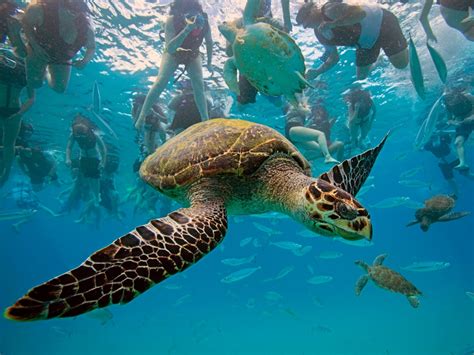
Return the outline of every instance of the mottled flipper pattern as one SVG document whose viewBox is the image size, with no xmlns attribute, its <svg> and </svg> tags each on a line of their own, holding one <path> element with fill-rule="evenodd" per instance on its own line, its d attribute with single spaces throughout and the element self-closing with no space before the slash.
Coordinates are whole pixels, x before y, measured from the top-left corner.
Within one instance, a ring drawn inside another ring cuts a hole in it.
<svg viewBox="0 0 474 355">
<path fill-rule="evenodd" d="M 223 205 L 206 203 L 170 213 L 167 217 L 153 220 L 116 240 L 110 245 L 94 253 L 80 266 L 32 289 L 5 312 L 6 318 L 23 321 L 76 316 L 83 313 L 112 304 L 125 304 L 154 285 L 195 263 L 219 244 L 225 235 L 227 227 L 226 211 Z"/>
<path fill-rule="evenodd" d="M 454 212 L 441 216 L 438 220 L 438 222 L 446 222 L 462 218 L 463 217 L 470 215 L 470 212 L 466 211 L 464 212 Z"/>
<path fill-rule="evenodd" d="M 369 175 L 377 157 L 384 145 L 388 137 L 388 133 L 377 146 L 363 153 L 353 157 L 335 166 L 329 171 L 321 175 L 319 178 L 328 182 L 344 190 L 354 196 L 355 196 L 362 186 Z"/>
</svg>

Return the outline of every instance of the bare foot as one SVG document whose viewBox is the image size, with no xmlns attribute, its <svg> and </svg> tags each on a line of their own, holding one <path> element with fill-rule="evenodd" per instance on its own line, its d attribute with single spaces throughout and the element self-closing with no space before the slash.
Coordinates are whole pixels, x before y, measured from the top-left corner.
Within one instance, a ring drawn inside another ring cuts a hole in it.
<svg viewBox="0 0 474 355">
<path fill-rule="evenodd" d="M 457 166 L 453 167 L 458 170 L 468 170 L 469 168 L 470 167 L 466 164 L 464 163 L 460 164 L 462 163 L 458 164 Z"/>
</svg>

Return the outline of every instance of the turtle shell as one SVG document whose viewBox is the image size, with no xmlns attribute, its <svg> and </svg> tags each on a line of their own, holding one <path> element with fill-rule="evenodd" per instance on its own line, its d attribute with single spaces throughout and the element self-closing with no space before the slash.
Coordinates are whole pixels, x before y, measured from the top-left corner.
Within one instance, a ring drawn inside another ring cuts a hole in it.
<svg viewBox="0 0 474 355">
<path fill-rule="evenodd" d="M 278 132 L 267 126 L 247 121 L 234 119 L 213 119 L 193 125 L 161 146 L 145 160 L 140 169 L 141 178 L 161 191 L 170 190 L 188 186 L 201 178 L 222 175 L 250 176 L 272 155 L 277 153 L 284 154 L 294 159 L 306 174 L 310 175 L 310 165 L 294 145 Z"/>
<path fill-rule="evenodd" d="M 254 87 L 264 94 L 275 96 L 292 94 L 302 92 L 306 85 L 301 81 L 296 72 L 300 73 L 304 78 L 305 70 L 304 58 L 300 49 L 294 40 L 287 34 L 266 23 L 256 23 L 245 27 L 245 29 L 239 32 L 233 44 L 233 51 L 236 65 L 242 75 L 244 75 Z"/>
<path fill-rule="evenodd" d="M 451 211 L 455 204 L 455 200 L 447 195 L 437 195 L 425 201 L 425 207 L 419 210 L 423 210 L 422 215 L 434 219 L 436 219 Z"/>
<path fill-rule="evenodd" d="M 421 292 L 411 283 L 400 274 L 397 272 L 384 266 L 376 266 L 369 269 L 369 275 L 376 284 L 380 287 L 391 291 L 396 292 L 403 294 L 407 296 L 412 296 L 421 294 Z"/>
</svg>

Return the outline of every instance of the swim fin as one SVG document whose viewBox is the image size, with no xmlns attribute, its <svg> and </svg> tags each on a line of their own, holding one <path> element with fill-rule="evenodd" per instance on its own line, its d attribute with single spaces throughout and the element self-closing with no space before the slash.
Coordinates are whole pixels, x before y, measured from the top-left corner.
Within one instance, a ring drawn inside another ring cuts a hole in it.
<svg viewBox="0 0 474 355">
<path fill-rule="evenodd" d="M 410 65 L 411 79 L 416 91 L 420 98 L 425 99 L 425 90 L 423 74 L 420 62 L 414 42 L 410 35 L 409 44 L 409 57 Z"/>
<path fill-rule="evenodd" d="M 445 62 L 440 53 L 427 42 L 426 44 L 431 57 L 434 63 L 439 76 L 441 81 L 446 84 L 447 74 L 447 67 Z"/>
</svg>

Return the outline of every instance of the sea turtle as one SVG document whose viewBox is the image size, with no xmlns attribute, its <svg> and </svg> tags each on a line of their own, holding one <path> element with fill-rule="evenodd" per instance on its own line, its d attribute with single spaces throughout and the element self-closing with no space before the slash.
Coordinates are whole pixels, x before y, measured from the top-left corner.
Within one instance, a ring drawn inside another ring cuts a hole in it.
<svg viewBox="0 0 474 355">
<path fill-rule="evenodd" d="M 286 33 L 268 23 L 257 20 L 241 28 L 234 22 L 224 22 L 218 26 L 219 30 L 232 45 L 233 56 L 227 60 L 224 66 L 224 79 L 230 90 L 239 95 L 240 93 L 237 77 L 237 70 L 257 89 L 262 93 L 272 96 L 285 96 L 293 106 L 298 106 L 298 101 L 295 94 L 300 93 L 307 87 L 312 85 L 304 78 L 305 72 L 304 58 L 300 49 L 293 39 Z"/>
<path fill-rule="evenodd" d="M 214 119 L 193 125 L 161 146 L 142 163 L 140 170 L 141 177 L 156 189 L 186 206 L 158 219 L 154 219 L 116 240 L 110 245 L 94 253 L 80 266 L 32 289 L 5 312 L 5 317 L 16 320 L 30 320 L 73 316 L 112 304 L 128 302 L 154 285 L 192 265 L 217 246 L 223 239 L 227 229 L 227 215 L 252 214 L 276 211 L 289 215 L 314 232 L 327 236 L 341 236 L 349 240 L 372 239 L 372 227 L 369 214 L 354 197 L 366 179 L 386 139 L 374 148 L 343 162 L 317 178 L 312 178 L 309 163 L 285 137 L 268 126 L 237 119 Z"/>
<path fill-rule="evenodd" d="M 411 226 L 419 223 L 422 230 L 426 232 L 431 224 L 437 222 L 445 222 L 455 220 L 471 214 L 467 211 L 461 212 L 449 212 L 455 207 L 455 199 L 446 195 L 437 195 L 424 202 L 424 207 L 417 210 L 415 214 L 416 219 L 406 225 Z"/>
<path fill-rule="evenodd" d="M 359 260 L 354 263 L 358 265 L 364 269 L 367 273 L 359 278 L 355 286 L 355 292 L 358 297 L 370 278 L 377 286 L 387 290 L 400 293 L 406 296 L 411 306 L 416 308 L 420 305 L 417 296 L 422 294 L 417 288 L 400 274 L 397 272 L 382 265 L 383 261 L 387 256 L 387 254 L 382 254 L 375 259 L 372 266 L 370 266 L 364 262 Z"/>
</svg>

